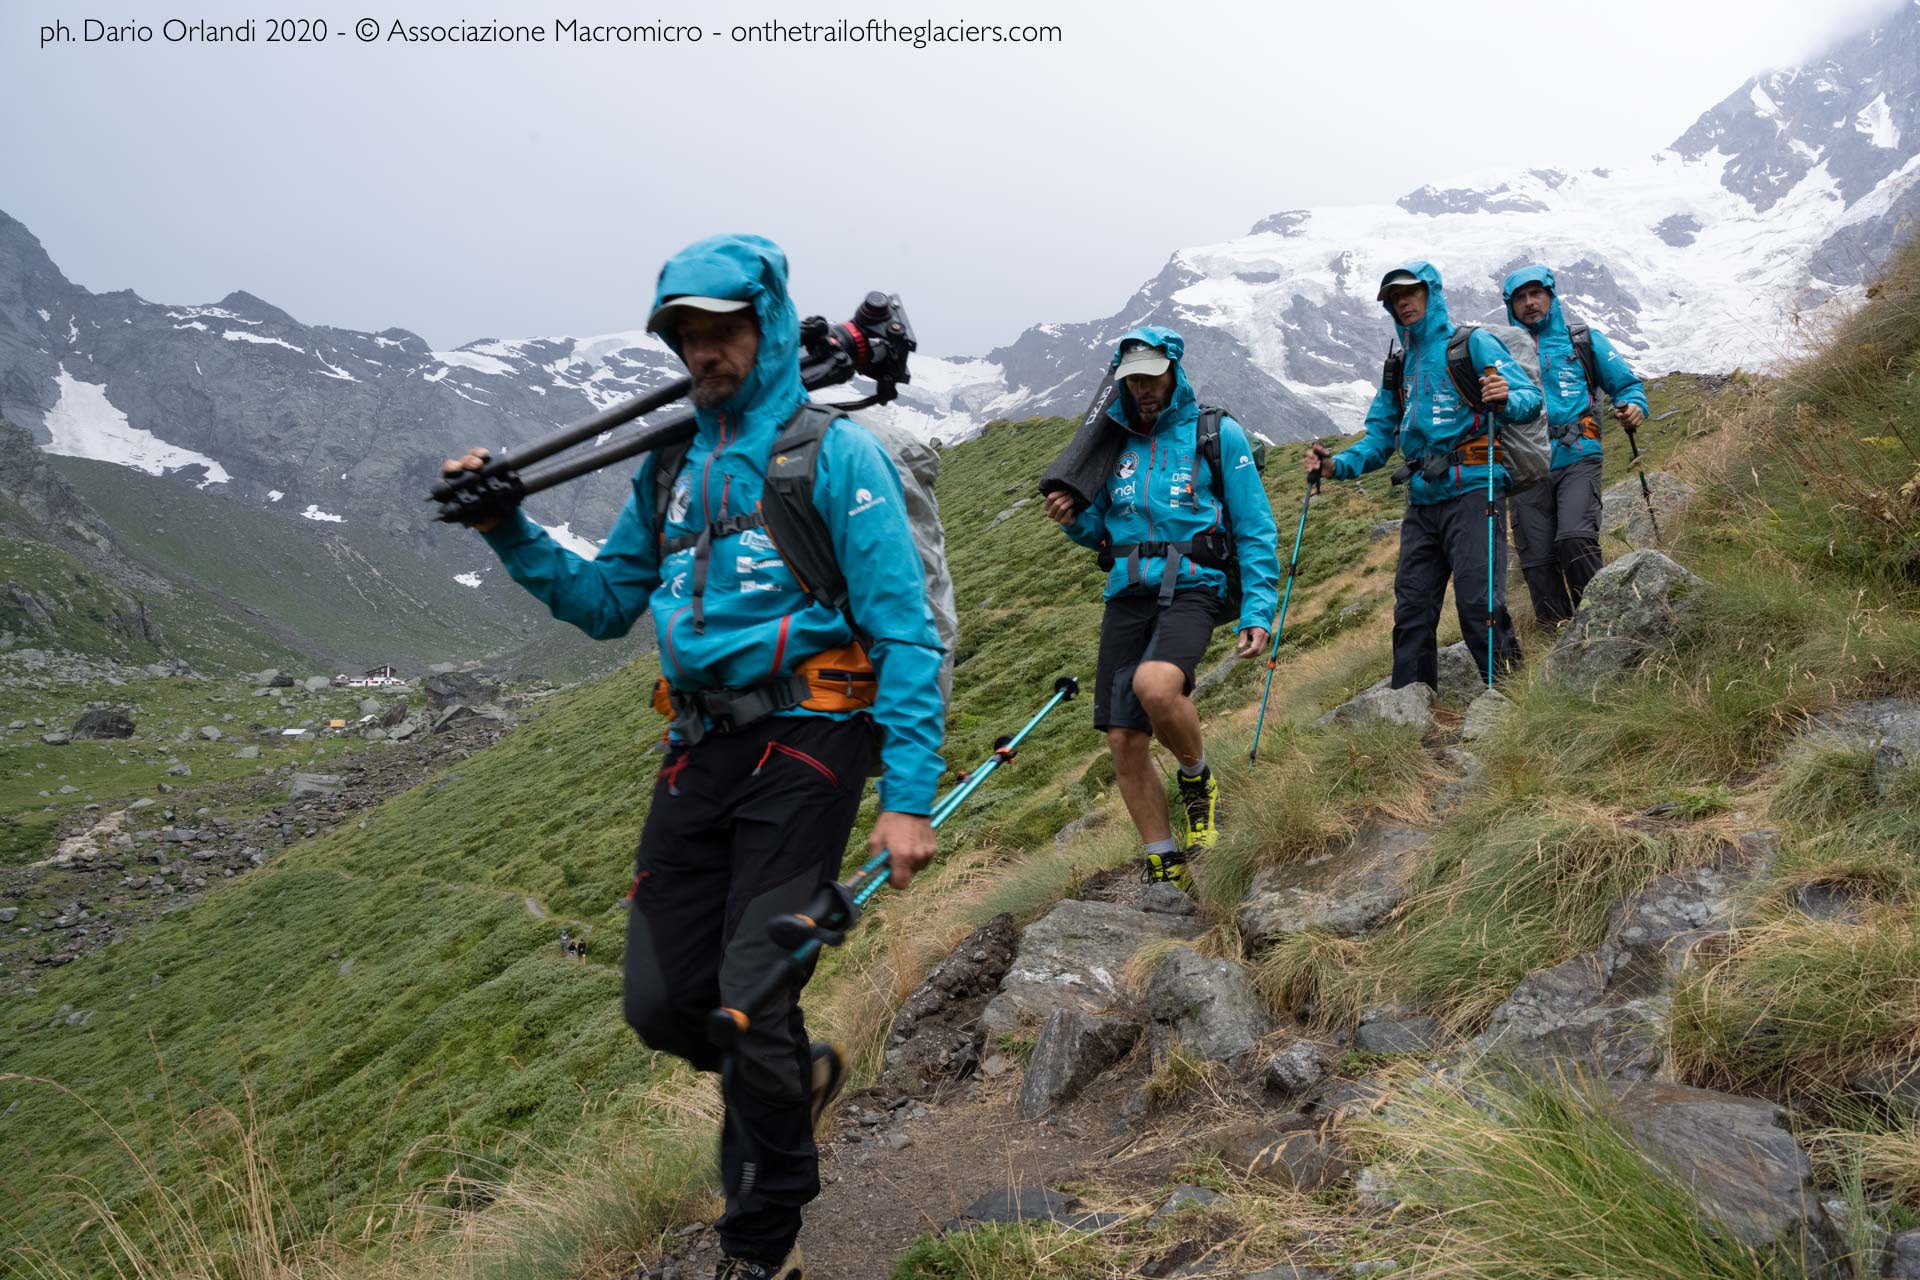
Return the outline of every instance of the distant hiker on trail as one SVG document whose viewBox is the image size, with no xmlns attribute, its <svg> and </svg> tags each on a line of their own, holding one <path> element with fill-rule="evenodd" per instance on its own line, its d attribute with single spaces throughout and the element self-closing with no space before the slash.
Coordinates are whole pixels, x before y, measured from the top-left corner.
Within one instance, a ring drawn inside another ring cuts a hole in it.
<svg viewBox="0 0 1920 1280">
<path fill-rule="evenodd" d="M 770 917 L 802 910 L 823 882 L 836 877 L 876 754 L 885 768 L 869 850 L 890 850 L 892 884 L 903 888 L 936 852 L 929 816 L 943 762 L 942 648 L 896 466 L 874 436 L 845 418 L 803 408 L 798 316 L 788 296 L 786 255 L 760 236 L 721 236 L 694 244 L 663 266 L 648 326 L 678 354 L 691 375 L 698 432 L 682 458 L 646 454 L 624 507 L 595 560 L 581 559 L 519 512 L 481 529 L 511 574 L 560 617 L 599 639 L 621 636 L 650 608 L 664 674 L 655 705 L 672 715 L 671 740 L 641 837 L 632 889 L 624 977 L 626 1018 L 648 1045 L 717 1072 L 724 1060 L 705 1034 L 708 1014 L 735 1005 L 785 952 L 767 936 Z M 808 1041 L 794 988 L 742 1033 L 724 1076 L 721 1168 L 728 1201 L 717 1231 L 726 1257 L 716 1274 L 741 1280 L 800 1280 L 800 1212 L 821 1190 L 813 1126 L 840 1086 L 846 1064 L 837 1047 Z M 811 421 L 821 424 L 809 493 L 823 551 L 848 568 L 845 613 L 813 598 L 762 527 L 777 492 L 769 473 L 774 440 Z M 478 449 L 447 468 L 478 469 L 487 455 Z"/>
<path fill-rule="evenodd" d="M 1603 333 L 1563 314 L 1551 269 L 1536 265 L 1517 270 L 1504 279 L 1503 292 L 1511 321 L 1532 333 L 1537 348 L 1551 443 L 1551 479 L 1513 498 L 1513 539 L 1538 622 L 1551 627 L 1567 621 L 1579 606 L 1586 584 L 1603 564 L 1600 547 L 1602 443 L 1598 396 L 1603 389 L 1613 404 L 1613 415 L 1632 432 L 1646 420 L 1648 405 L 1642 381 Z"/>
<path fill-rule="evenodd" d="M 1236 559 L 1240 584 L 1237 654 L 1244 659 L 1264 652 L 1277 603 L 1277 527 L 1245 429 L 1228 414 L 1201 406 L 1181 364 L 1184 339 L 1171 329 L 1145 327 L 1123 336 L 1110 365 L 1119 389 L 1096 428 L 1111 433 L 1111 460 L 1089 505 L 1063 489 L 1047 493 L 1044 510 L 1077 543 L 1097 550 L 1109 564 L 1094 697 L 1094 725 L 1106 732 L 1120 791 L 1144 844 L 1147 879 L 1188 887 L 1187 857 L 1217 843 L 1217 784 L 1209 767 L 1198 714 L 1191 698 L 1196 668 L 1230 598 L 1229 572 Z M 1178 791 L 1187 831 L 1184 850 L 1175 843 L 1169 822 L 1164 784 L 1153 763 L 1149 742 L 1156 735 L 1179 760 Z"/>
<path fill-rule="evenodd" d="M 1349 480 L 1382 466 L 1398 448 L 1406 463 L 1393 479 L 1409 487 L 1395 579 L 1392 688 L 1422 683 L 1439 688 L 1437 630 L 1447 584 L 1451 576 L 1460 626 L 1484 680 L 1489 677 L 1489 604 L 1493 611 L 1493 644 L 1502 670 L 1521 657 L 1503 599 L 1506 568 L 1505 503 L 1498 496 L 1508 485 L 1500 454 L 1488 457 L 1490 415 L 1509 425 L 1529 422 L 1540 412 L 1541 394 L 1496 335 L 1474 328 L 1457 354 L 1463 369 L 1449 370 L 1449 346 L 1456 329 L 1449 317 L 1438 270 L 1423 261 L 1392 270 L 1383 278 L 1377 297 L 1394 321 L 1404 359 L 1398 386 L 1382 385 L 1368 410 L 1363 438 L 1336 455 L 1314 442 L 1305 460 L 1307 475 Z M 1492 514 L 1496 564 L 1489 584 L 1487 485 L 1490 464 L 1496 496 Z"/>
</svg>

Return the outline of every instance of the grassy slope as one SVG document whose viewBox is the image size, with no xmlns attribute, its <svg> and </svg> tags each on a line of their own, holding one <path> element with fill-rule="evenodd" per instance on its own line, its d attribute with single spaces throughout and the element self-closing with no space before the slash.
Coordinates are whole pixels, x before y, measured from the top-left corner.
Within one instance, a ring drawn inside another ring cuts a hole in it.
<svg viewBox="0 0 1920 1280">
<path fill-rule="evenodd" d="M 325 523 L 303 521 L 106 463 L 59 457 L 57 468 L 116 531 L 129 553 L 152 564 L 168 577 L 216 596 L 252 624 L 279 630 L 287 643 L 313 655 L 363 663 L 391 660 L 407 664 L 472 657 L 523 643 L 543 612 L 504 581 L 473 589 L 459 584 L 398 540 L 376 530 L 355 529 L 349 538 Z M 491 564 L 492 556 L 476 545 L 472 569 Z"/>
<path fill-rule="evenodd" d="M 55 1078 L 79 1089 L 111 1118 L 164 1129 L 180 1113 L 213 1098 L 237 1109 L 250 1090 L 292 1206 L 309 1228 L 428 1185 L 437 1173 L 512 1139 L 555 1145 L 604 1118 L 649 1115 L 658 1069 L 618 1022 L 618 898 L 645 806 L 656 721 L 642 709 L 652 673 L 645 662 L 557 700 L 542 719 L 438 781 L 381 806 L 362 826 L 316 842 L 103 955 L 50 976 L 38 995 L 14 1008 L 0 1068 Z M 948 454 L 941 492 L 968 646 L 958 672 L 949 759 L 969 767 L 1039 704 L 1057 673 L 1092 679 L 1098 571 L 1030 506 L 989 530 L 993 515 L 1022 495 L 1069 428 L 1057 421 L 1003 426 Z M 1102 774 L 1083 702 L 1062 711 L 952 828 L 947 843 L 976 880 L 1029 874 L 1011 859 L 1041 845 L 1062 822 L 1100 806 Z M 1366 530 L 1396 512 L 1385 481 L 1331 489 L 1314 510 L 1288 635 L 1296 645 L 1334 633 L 1345 603 L 1365 606 L 1343 625 L 1382 629 L 1390 568 Z M 22 1101 L 0 1132 L 10 1151 L 2 1194 L 23 1198 L 0 1232 L 52 1243 L 82 1215 L 35 1190 L 54 1171 L 91 1173 L 109 1187 L 131 1185 L 96 1118 L 42 1086 L 0 1084 L 0 1108 Z M 1297 447 L 1276 450 L 1266 479 L 1288 540 L 1298 511 Z M 552 943 L 561 925 L 593 927 L 594 962 L 567 966 Z M 1262 669 L 1253 663 L 1221 685 L 1216 704 L 1245 701 Z M 96 1011 L 84 1029 L 48 1028 L 57 1005 Z M 537 922 L 520 899 L 539 897 L 554 918 Z M 1038 879 L 1073 872 L 1031 857 Z M 830 980 L 815 986 L 825 1002 L 839 990 Z"/>
</svg>

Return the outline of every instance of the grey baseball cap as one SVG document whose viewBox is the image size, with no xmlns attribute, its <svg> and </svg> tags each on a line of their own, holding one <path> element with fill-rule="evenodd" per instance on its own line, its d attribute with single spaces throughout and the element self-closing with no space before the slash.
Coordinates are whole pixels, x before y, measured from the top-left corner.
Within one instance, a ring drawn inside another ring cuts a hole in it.
<svg viewBox="0 0 1920 1280">
<path fill-rule="evenodd" d="M 646 327 L 649 332 L 661 332 L 672 323 L 672 312 L 677 308 L 685 307 L 715 313 L 732 313 L 751 307 L 751 301 L 718 298 L 694 295 L 678 295 L 667 300 L 651 315 Z"/>
<path fill-rule="evenodd" d="M 1400 287 L 1419 286 L 1425 284 L 1413 273 L 1403 269 L 1397 269 L 1389 272 L 1382 280 L 1376 298 L 1380 301 L 1385 301 L 1389 290 Z"/>
<path fill-rule="evenodd" d="M 1133 376 L 1158 377 L 1170 367 L 1172 362 L 1163 348 L 1149 345 L 1143 342 L 1134 342 L 1123 348 L 1120 361 L 1114 372 L 1116 380 Z"/>
</svg>

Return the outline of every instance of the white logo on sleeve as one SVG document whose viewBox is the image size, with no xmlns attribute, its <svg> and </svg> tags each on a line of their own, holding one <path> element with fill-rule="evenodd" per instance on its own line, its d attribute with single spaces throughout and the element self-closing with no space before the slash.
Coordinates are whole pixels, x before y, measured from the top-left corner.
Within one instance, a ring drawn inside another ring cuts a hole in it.
<svg viewBox="0 0 1920 1280">
<path fill-rule="evenodd" d="M 1242 454 L 1235 465 L 1234 470 L 1244 469 L 1254 464 L 1251 455 Z"/>
<path fill-rule="evenodd" d="M 849 517 L 856 517 L 878 507 L 885 505 L 888 500 L 883 496 L 877 496 L 868 489 L 860 487 L 854 495 L 856 504 L 849 512 Z"/>
</svg>

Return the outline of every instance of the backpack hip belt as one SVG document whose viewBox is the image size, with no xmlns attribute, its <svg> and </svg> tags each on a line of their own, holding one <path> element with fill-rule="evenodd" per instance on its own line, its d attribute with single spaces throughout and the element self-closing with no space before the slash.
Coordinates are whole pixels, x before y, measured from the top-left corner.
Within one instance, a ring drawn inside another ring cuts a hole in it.
<svg viewBox="0 0 1920 1280">
<path fill-rule="evenodd" d="M 812 696 L 811 684 L 805 676 L 797 673 L 778 677 L 747 687 L 682 692 L 671 688 L 662 679 L 656 687 L 655 705 L 666 702 L 663 712 L 672 716 L 671 730 L 685 745 L 696 745 L 711 733 L 731 733 L 802 704 Z"/>
<path fill-rule="evenodd" d="M 1225 569 L 1231 560 L 1233 549 L 1230 537 L 1220 532 L 1210 532 L 1190 540 L 1171 542 L 1151 542 L 1113 546 L 1102 557 L 1102 568 L 1110 568 L 1114 563 L 1125 561 L 1127 565 L 1127 582 L 1129 586 L 1143 585 L 1142 561 L 1157 556 L 1164 557 L 1158 602 L 1163 608 L 1173 600 L 1183 557 L 1202 567 Z"/>
<path fill-rule="evenodd" d="M 1392 484 L 1397 486 L 1405 483 L 1417 472 L 1430 483 L 1438 481 L 1449 471 L 1459 466 L 1482 466 L 1488 463 L 1488 437 L 1483 436 L 1463 443 L 1451 450 L 1430 454 L 1403 464 L 1392 476 Z M 1496 444 L 1492 453 L 1492 461 L 1502 466 L 1506 463 L 1505 448 Z"/>
<path fill-rule="evenodd" d="M 1591 410 L 1584 411 L 1575 422 L 1568 424 L 1557 433 L 1557 440 L 1564 448 L 1573 449 L 1581 438 L 1597 440 L 1601 438 L 1601 429 Z"/>
</svg>

